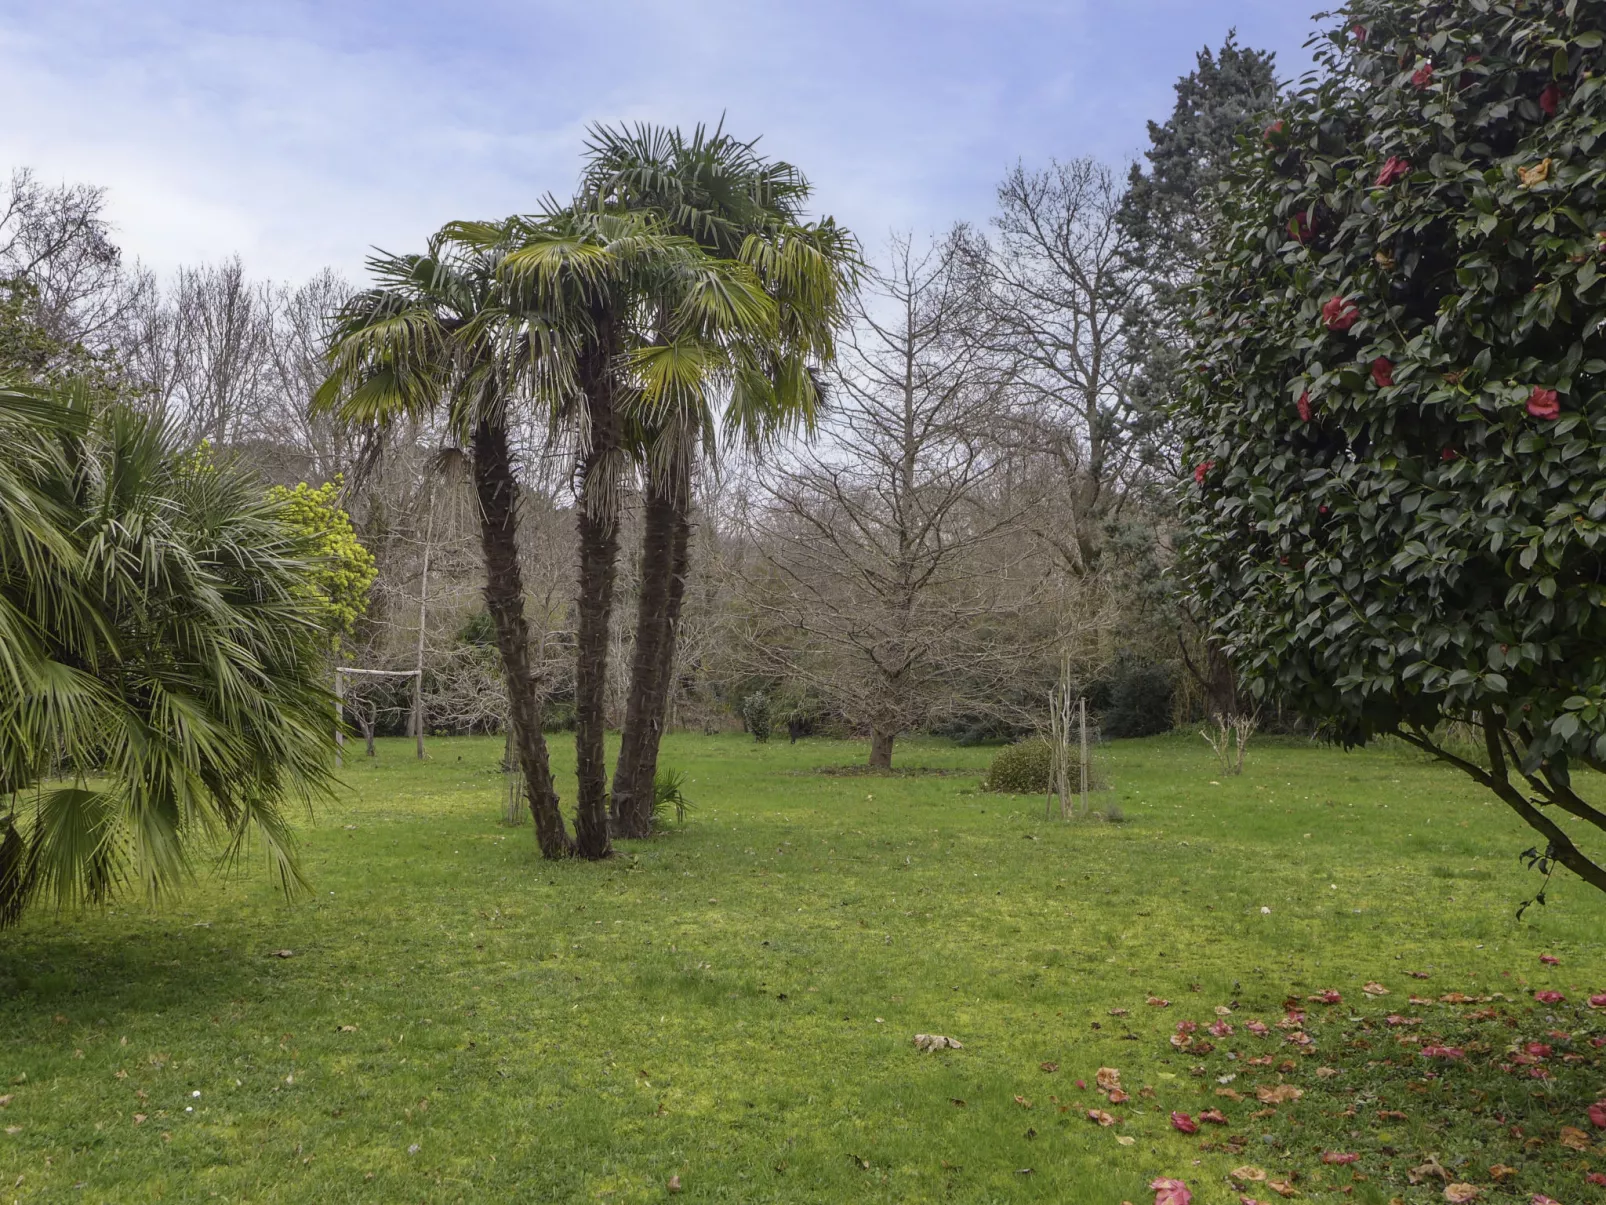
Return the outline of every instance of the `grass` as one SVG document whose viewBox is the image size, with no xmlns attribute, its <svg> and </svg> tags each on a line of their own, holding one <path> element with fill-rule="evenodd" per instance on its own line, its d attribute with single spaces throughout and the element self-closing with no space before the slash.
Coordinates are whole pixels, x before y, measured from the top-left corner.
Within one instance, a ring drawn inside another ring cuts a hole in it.
<svg viewBox="0 0 1606 1205">
<path fill-rule="evenodd" d="M 684 1201 L 1138 1202 L 1154 1176 L 1186 1178 L 1199 1205 L 1239 1201 L 1225 1174 L 1248 1162 L 1287 1176 L 1307 1199 L 1441 1201 L 1442 1179 L 1407 1182 L 1429 1155 L 1494 1199 L 1606 1200 L 1584 1177 L 1606 1158 L 1556 1141 L 1603 1086 L 1581 997 L 1606 988 L 1600 941 L 1606 899 L 1559 877 L 1546 907 L 1512 919 L 1538 882 L 1514 857 L 1533 840 L 1514 818 L 1451 774 L 1399 749 L 1350 754 L 1258 739 L 1242 779 L 1221 778 L 1197 736 L 1113 744 L 1105 764 L 1127 824 L 1046 822 L 1041 800 L 976 793 L 990 751 L 909 741 L 898 749 L 904 765 L 951 772 L 876 777 L 819 772 L 860 759 L 861 745 L 675 735 L 664 760 L 685 774 L 689 821 L 603 865 L 541 863 L 529 828 L 500 828 L 500 740 L 435 741 L 423 766 L 399 740 L 347 768 L 350 791 L 304 832 L 315 897 L 287 906 L 259 873 L 204 879 L 174 905 L 28 920 L 0 945 L 0 1202 L 654 1202 L 678 1175 Z M 1303 1005 L 1317 1054 L 1244 1034 L 1244 1018 L 1281 1019 L 1284 1001 L 1331 988 L 1343 1005 Z M 1547 1060 L 1551 1081 L 1497 1071 L 1510 1039 L 1558 1026 L 1575 1035 Z M 1422 1019 L 1406 1036 L 1472 1044 L 1463 1063 L 1428 1064 L 1381 1019 L 1398 1008 Z M 1233 1036 L 1182 1052 L 1166 1041 L 1178 1020 L 1215 1021 L 1215 1005 L 1232 1008 Z M 1185 1137 L 1168 1113 L 1218 1106 L 1232 1123 Z M 1487 1006 L 1406 1006 L 1409 991 L 1508 996 Z M 1307 1097 L 1257 1118 L 1256 1085 L 1299 1084 Z M 1091 1089 L 1098 1067 L 1119 1068 L 1131 1101 L 1110 1106 Z M 910 1041 L 919 1032 L 957 1037 L 963 1050 L 921 1055 Z M 1535 988 L 1562 990 L 1567 1004 L 1535 1011 Z M 1361 1155 L 1353 1166 L 1323 1167 L 1327 1148 Z M 1503 1160 L 1517 1174 L 1501 1188 L 1487 1169 Z M 1087 1120 L 1089 1107 L 1121 1117 L 1108 1129 Z M 1368 980 L 1392 991 L 1374 1002 L 1360 992 Z"/>
</svg>

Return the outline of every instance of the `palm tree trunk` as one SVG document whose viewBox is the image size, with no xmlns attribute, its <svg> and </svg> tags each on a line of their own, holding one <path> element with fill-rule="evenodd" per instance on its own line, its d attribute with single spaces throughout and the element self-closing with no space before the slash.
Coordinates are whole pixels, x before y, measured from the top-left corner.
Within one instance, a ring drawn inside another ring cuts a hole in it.
<svg viewBox="0 0 1606 1205">
<path fill-rule="evenodd" d="M 542 701 L 530 666 L 528 629 L 524 611 L 524 595 L 517 543 L 517 485 L 512 472 L 506 429 L 500 423 L 480 422 L 473 431 L 473 473 L 480 511 L 482 546 L 486 569 L 485 599 L 495 628 L 508 696 L 511 737 L 522 774 L 539 847 L 546 858 L 567 857 L 575 851 L 563 822 L 542 730 Z"/>
<path fill-rule="evenodd" d="M 642 838 L 650 835 L 657 761 L 672 685 L 672 675 L 689 559 L 689 482 L 684 468 L 669 483 L 654 472 L 648 484 L 635 650 L 626 719 L 614 778 L 613 811 L 617 835 Z"/>
<path fill-rule="evenodd" d="M 620 448 L 620 418 L 613 404 L 611 346 L 607 323 L 599 322 L 599 334 L 581 372 L 589 407 L 589 442 L 581 462 L 581 489 L 577 509 L 580 565 L 577 601 L 576 726 L 577 779 L 576 846 L 580 856 L 596 859 L 610 856 L 607 775 L 604 746 L 606 719 L 606 678 L 618 545 L 617 497 Z"/>
</svg>

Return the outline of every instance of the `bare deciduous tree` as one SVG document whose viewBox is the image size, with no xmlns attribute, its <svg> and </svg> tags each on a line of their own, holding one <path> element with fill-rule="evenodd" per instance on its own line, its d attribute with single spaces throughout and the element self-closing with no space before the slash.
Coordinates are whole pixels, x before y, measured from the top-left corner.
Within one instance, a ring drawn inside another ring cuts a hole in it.
<svg viewBox="0 0 1606 1205">
<path fill-rule="evenodd" d="M 1131 367 L 1124 320 L 1140 282 L 1130 266 L 1129 236 L 1119 219 L 1122 190 L 1113 172 L 1093 159 L 1077 159 L 1032 172 L 1018 165 L 999 186 L 995 241 L 967 228 L 959 238 L 967 267 L 979 282 L 978 298 L 987 320 L 976 327 L 976 338 L 1011 365 L 1013 430 L 1018 442 L 1016 472 L 1021 480 L 1036 478 L 1043 492 L 1034 529 L 1075 574 L 1091 573 L 1099 566 L 1102 527 L 1124 507 L 1132 480 L 1141 472 L 1147 447 L 1145 421 L 1129 394 Z"/>
<path fill-rule="evenodd" d="M 819 444 L 757 474 L 762 501 L 754 520 L 757 545 L 751 596 L 770 652 L 871 733 L 870 766 L 890 768 L 895 738 L 956 703 L 954 683 L 1010 675 L 1018 650 L 988 636 L 992 624 L 1028 605 L 1032 581 L 1020 577 L 1019 542 L 1009 538 L 1019 518 L 1010 508 L 991 506 L 1003 464 L 995 437 L 1003 388 L 997 363 L 973 336 L 977 301 L 951 241 L 921 253 L 895 241 L 886 268 L 873 274 L 839 350 L 835 409 Z"/>
</svg>

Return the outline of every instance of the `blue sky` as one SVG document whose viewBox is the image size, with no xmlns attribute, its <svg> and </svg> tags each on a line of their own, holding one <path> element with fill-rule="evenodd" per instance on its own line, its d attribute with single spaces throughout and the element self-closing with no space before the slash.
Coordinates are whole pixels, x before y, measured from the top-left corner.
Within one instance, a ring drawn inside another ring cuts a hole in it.
<svg viewBox="0 0 1606 1205">
<path fill-rule="evenodd" d="M 875 247 L 895 228 L 925 235 L 960 219 L 986 221 L 995 183 L 1011 164 L 1090 154 L 1119 164 L 1142 152 L 1146 120 L 1170 113 L 1173 81 L 1235 25 L 1243 42 L 1276 50 L 1284 77 L 1303 71 L 1309 8 L 1264 0 L 993 0 L 831 0 L 786 4 L 757 0 L 487 0 L 471 5 L 403 0 L 312 3 L 199 0 L 7 0 L 0 11 L 0 166 L 32 166 L 46 178 L 108 185 L 111 213 L 126 251 L 161 270 L 239 252 L 253 273 L 294 280 L 328 264 L 356 277 L 370 245 L 409 250 L 448 218 L 499 216 L 530 208 L 544 191 L 570 191 L 587 123 L 644 120 L 687 125 L 725 115 L 728 128 L 804 168 L 816 186 L 816 202 Z"/>
</svg>

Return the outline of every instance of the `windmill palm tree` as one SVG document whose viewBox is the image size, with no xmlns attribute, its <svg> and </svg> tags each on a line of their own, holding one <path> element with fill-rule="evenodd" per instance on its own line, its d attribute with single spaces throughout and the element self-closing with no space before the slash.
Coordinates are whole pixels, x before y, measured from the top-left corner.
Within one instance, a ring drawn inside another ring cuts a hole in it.
<svg viewBox="0 0 1606 1205">
<path fill-rule="evenodd" d="M 326 632 L 307 588 L 312 567 L 303 542 L 249 477 L 186 446 L 163 420 L 86 394 L 5 389 L 0 391 L 0 925 L 14 923 L 30 900 L 46 896 L 62 907 L 103 900 L 120 890 L 155 898 L 177 886 L 190 872 L 196 838 L 212 838 L 230 858 L 254 836 L 263 842 L 283 887 L 295 891 L 303 882 L 282 804 L 326 793 L 332 776 L 331 700 L 323 685 Z"/>
<path fill-rule="evenodd" d="M 450 433 L 467 448 L 479 511 L 487 609 L 492 619 L 508 697 L 510 728 L 540 849 L 547 858 L 563 858 L 576 850 L 561 813 L 542 727 L 543 698 L 532 668 L 518 548 L 519 492 L 511 451 L 510 424 L 519 421 L 518 405 L 533 398 L 543 407 L 572 393 L 582 325 L 563 289 L 527 289 L 514 300 L 498 272 L 507 247 L 500 227 L 476 224 L 445 227 L 433 237 L 425 255 L 378 255 L 369 262 L 375 284 L 351 298 L 336 316 L 330 342 L 328 378 L 314 400 L 314 408 L 352 424 L 378 429 L 443 411 Z M 563 283 L 601 271 L 596 247 L 576 246 L 568 258 L 568 273 L 555 272 Z"/>
<path fill-rule="evenodd" d="M 661 213 L 650 208 L 589 205 L 583 196 L 574 206 L 506 223 L 499 234 L 511 247 L 501 267 L 510 295 L 540 297 L 557 286 L 555 255 L 576 241 L 608 248 L 607 272 L 587 278 L 584 289 L 575 290 L 570 311 L 581 316 L 572 392 L 560 400 L 554 413 L 575 439 L 579 558 L 576 684 L 577 808 L 576 838 L 582 853 L 599 857 L 607 851 L 610 825 L 604 745 L 606 675 L 617 559 L 620 492 L 636 442 L 626 438 L 627 430 L 660 429 L 671 416 L 707 417 L 708 405 L 691 401 L 713 379 L 733 373 L 732 349 L 774 341 L 781 315 L 755 269 L 741 259 L 721 256 L 682 233 L 668 229 Z"/>
<path fill-rule="evenodd" d="M 382 256 L 371 262 L 377 286 L 353 298 L 338 317 L 330 352 L 331 376 L 314 404 L 351 421 L 379 427 L 442 409 L 450 429 L 468 446 L 480 507 L 487 596 L 507 684 L 512 732 L 541 848 L 547 856 L 607 857 L 611 849 L 602 745 L 602 693 L 617 536 L 617 481 L 624 467 L 623 408 L 639 384 L 624 367 L 638 338 L 641 300 L 654 297 L 674 330 L 770 329 L 774 308 L 749 267 L 708 257 L 693 241 L 666 233 L 652 214 L 596 212 L 550 202 L 537 214 L 494 222 L 456 222 L 442 229 L 423 256 Z M 569 836 L 560 810 L 541 726 L 542 697 L 531 671 L 517 546 L 518 489 L 510 452 L 509 426 L 529 418 L 570 433 L 580 453 L 577 468 L 581 546 L 577 688 L 579 775 L 574 837 Z"/>
<path fill-rule="evenodd" d="M 755 144 L 700 125 L 689 138 L 677 130 L 639 125 L 630 129 L 592 129 L 581 203 L 599 212 L 651 214 L 664 229 L 695 243 L 705 254 L 749 267 L 774 309 L 774 323 L 762 328 L 694 330 L 663 320 L 668 312 L 645 299 L 646 327 L 624 361 L 633 379 L 626 406 L 639 440 L 636 447 L 645 479 L 642 566 L 630 691 L 612 795 L 613 830 L 620 835 L 645 836 L 650 830 L 656 762 L 666 713 L 689 556 L 692 470 L 700 455 L 715 458 L 719 407 L 727 436 L 757 450 L 787 430 L 812 428 L 823 397 L 817 371 L 834 356 L 834 332 L 842 319 L 858 261 L 852 237 L 829 219 L 808 224 L 802 214 L 811 189 L 796 167 L 760 155 Z"/>
</svg>

